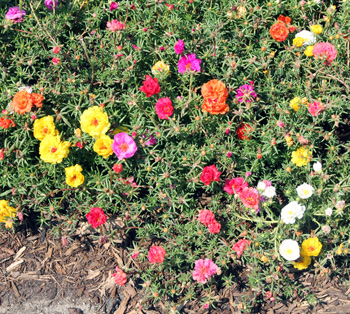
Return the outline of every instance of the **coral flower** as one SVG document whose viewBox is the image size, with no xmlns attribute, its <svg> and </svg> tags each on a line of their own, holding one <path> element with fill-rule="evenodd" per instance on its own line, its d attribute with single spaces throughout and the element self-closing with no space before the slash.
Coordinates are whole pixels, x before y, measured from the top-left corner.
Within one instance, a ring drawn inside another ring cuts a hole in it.
<svg viewBox="0 0 350 314">
<path fill-rule="evenodd" d="M 12 23 L 17 23 L 22 22 L 23 18 L 26 14 L 26 10 L 25 12 L 22 8 L 22 10 L 17 6 L 15 7 L 10 7 L 8 11 L 5 16 L 5 17 L 7 20 L 11 20 L 14 22 Z"/>
<path fill-rule="evenodd" d="M 221 228 L 221 224 L 219 223 L 215 220 L 213 222 L 208 225 L 208 231 L 213 234 L 216 234 L 220 232 Z"/>
<path fill-rule="evenodd" d="M 201 92 L 204 99 L 204 102 L 202 106 L 202 110 L 208 112 L 213 115 L 216 114 L 224 114 L 229 111 L 229 107 L 226 102 L 228 95 L 228 91 L 224 83 L 218 80 L 214 79 L 204 84 L 201 89 Z"/>
<path fill-rule="evenodd" d="M 201 68 L 200 69 L 201 59 L 196 59 L 196 55 L 194 54 L 189 54 L 191 55 L 181 56 L 181 57 L 178 63 L 178 72 L 180 73 L 184 73 L 190 71 L 200 72 Z"/>
<path fill-rule="evenodd" d="M 113 140 L 108 136 L 104 134 L 102 134 L 96 141 L 93 146 L 93 150 L 98 154 L 106 159 L 111 155 L 113 154 L 113 150 L 111 146 L 113 142 Z"/>
<path fill-rule="evenodd" d="M 205 185 L 211 185 L 209 184 L 213 181 L 219 181 L 221 173 L 221 172 L 218 171 L 215 165 L 210 165 L 212 166 L 205 166 L 203 170 L 200 179 L 204 184 Z"/>
<path fill-rule="evenodd" d="M 322 42 L 314 45 L 313 52 L 315 59 L 325 60 L 324 64 L 326 65 L 330 65 L 337 56 L 337 51 L 335 47 L 331 44 L 327 42 L 327 43 Z"/>
<path fill-rule="evenodd" d="M 80 121 L 82 131 L 87 133 L 91 136 L 95 138 L 97 138 L 106 133 L 110 127 L 110 123 L 109 122 L 107 113 L 103 112 L 103 108 L 98 106 L 93 106 L 84 111 L 81 116 Z"/>
<path fill-rule="evenodd" d="M 270 27 L 270 34 L 274 40 L 275 39 L 277 42 L 281 42 L 285 40 L 286 40 L 289 34 L 289 30 L 285 23 L 281 21 L 279 21 L 276 24 L 272 25 L 271 29 Z"/>
<path fill-rule="evenodd" d="M 155 106 L 155 110 L 159 118 L 163 120 L 168 120 L 169 118 L 173 113 L 173 109 L 172 102 L 169 97 L 164 97 L 166 98 L 160 98 L 157 102 Z"/>
<path fill-rule="evenodd" d="M 250 188 L 246 187 L 239 193 L 239 196 L 241 200 L 245 207 L 249 208 L 258 209 L 259 207 L 259 203 L 260 197 L 258 193 L 254 188 Z"/>
<path fill-rule="evenodd" d="M 241 124 L 240 127 L 237 128 L 236 133 L 238 137 L 239 140 L 249 140 L 249 136 L 248 136 L 252 131 L 253 130 L 251 126 L 248 124 Z"/>
<path fill-rule="evenodd" d="M 33 105 L 37 106 L 36 107 L 40 108 L 44 105 L 42 103 L 44 99 L 44 98 L 41 94 L 35 93 L 31 93 L 30 96 L 32 100 Z"/>
<path fill-rule="evenodd" d="M 314 117 L 318 116 L 322 111 L 326 110 L 326 108 L 321 102 L 315 101 L 314 102 L 309 104 L 308 106 L 308 110 L 310 114 Z"/>
<path fill-rule="evenodd" d="M 200 210 L 198 216 L 198 220 L 203 224 L 206 226 L 208 226 L 215 221 L 215 217 L 214 213 L 210 210 Z"/>
<path fill-rule="evenodd" d="M 232 250 L 235 250 L 233 251 L 237 252 L 237 256 L 240 257 L 243 253 L 244 250 L 248 250 L 248 247 L 251 243 L 251 241 L 245 239 L 241 239 L 233 245 Z"/>
<path fill-rule="evenodd" d="M 106 223 L 107 217 L 104 213 L 104 212 L 101 208 L 97 207 L 96 208 L 92 207 L 89 213 L 87 213 L 86 217 L 88 221 L 91 225 L 91 227 L 95 229 L 105 223 Z"/>
<path fill-rule="evenodd" d="M 146 79 L 147 80 L 143 81 L 143 86 L 142 86 L 138 89 L 146 94 L 146 97 L 150 97 L 153 95 L 157 94 L 162 91 L 161 90 L 157 78 L 152 78 L 151 76 L 147 75 L 146 74 Z"/>
<path fill-rule="evenodd" d="M 83 169 L 82 168 L 80 165 L 76 164 L 77 165 L 65 168 L 66 180 L 66 184 L 70 186 L 75 188 L 83 184 L 84 180 L 84 175 L 81 173 Z"/>
<path fill-rule="evenodd" d="M 21 115 L 25 113 L 30 112 L 33 104 L 33 100 L 30 94 L 25 90 L 21 90 L 15 94 L 13 99 L 10 105 L 10 108 L 17 113 Z"/>
<path fill-rule="evenodd" d="M 165 260 L 164 259 L 166 252 L 164 248 L 159 246 L 152 246 L 149 250 L 149 252 L 147 257 L 150 262 L 150 263 L 154 264 L 155 263 L 161 263 Z"/>
<path fill-rule="evenodd" d="M 7 129 L 11 126 L 12 127 L 16 126 L 16 125 L 13 120 L 1 117 L 0 120 L 0 127 L 5 128 L 3 129 Z"/>
<path fill-rule="evenodd" d="M 46 162 L 54 164 L 63 162 L 63 158 L 65 158 L 68 156 L 71 143 L 66 141 L 62 142 L 59 136 L 49 135 L 45 137 L 44 137 L 40 144 L 39 151 L 41 159 L 45 161 Z"/>
<path fill-rule="evenodd" d="M 133 138 L 126 133 L 124 132 L 120 132 L 122 133 L 119 133 L 114 136 L 114 140 L 111 146 L 114 152 L 117 156 L 119 160 L 121 160 L 125 158 L 129 158 L 133 156 L 137 150 L 137 146 Z"/>
<path fill-rule="evenodd" d="M 34 126 L 34 137 L 39 140 L 42 141 L 46 136 L 51 135 L 58 135 L 58 132 L 55 127 L 54 120 L 52 116 L 46 116 L 40 119 L 36 119 L 33 126 Z"/>
<path fill-rule="evenodd" d="M 124 272 L 123 270 L 122 270 L 117 266 L 115 270 L 116 270 L 116 273 L 113 273 L 112 276 L 113 276 L 116 283 L 117 284 L 121 286 L 124 286 L 127 281 L 127 276 Z"/>
<path fill-rule="evenodd" d="M 192 275 L 192 278 L 202 284 L 205 284 L 209 278 L 213 275 L 215 275 L 218 269 L 218 267 L 211 259 L 207 259 L 203 260 L 204 259 L 198 259 L 195 263 L 195 267 L 194 271 Z"/>
<path fill-rule="evenodd" d="M 248 183 L 244 181 L 246 180 L 245 179 L 241 177 L 237 177 L 230 180 L 226 180 L 224 188 L 225 191 L 231 195 L 235 193 L 238 194 L 242 192 L 244 188 L 248 187 Z"/>
<path fill-rule="evenodd" d="M 116 32 L 118 30 L 124 30 L 126 28 L 126 24 L 118 21 L 119 20 L 111 20 L 113 21 L 108 21 L 107 24 L 107 29 L 113 32 Z"/>
</svg>

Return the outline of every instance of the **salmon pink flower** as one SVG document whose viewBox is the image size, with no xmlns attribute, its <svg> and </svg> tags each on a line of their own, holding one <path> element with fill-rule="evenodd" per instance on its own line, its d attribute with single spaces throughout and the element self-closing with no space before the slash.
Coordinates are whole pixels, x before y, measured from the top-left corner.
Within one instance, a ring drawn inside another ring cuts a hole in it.
<svg viewBox="0 0 350 314">
<path fill-rule="evenodd" d="M 260 197 L 258 193 L 254 188 L 250 188 L 246 187 L 239 193 L 239 196 L 241 200 L 245 207 L 249 208 L 258 209 L 259 207 L 259 201 Z"/>
<path fill-rule="evenodd" d="M 203 260 L 204 259 L 198 259 L 195 263 L 195 267 L 194 271 L 192 275 L 192 278 L 202 284 L 205 284 L 209 278 L 213 275 L 215 275 L 218 269 L 218 267 L 211 259 L 207 259 Z"/>
<path fill-rule="evenodd" d="M 213 222 L 208 225 L 208 229 L 210 233 L 215 234 L 219 233 L 221 229 L 221 224 L 219 223 L 215 220 Z"/>
<path fill-rule="evenodd" d="M 111 146 L 114 152 L 117 156 L 119 160 L 121 160 L 125 158 L 129 158 L 133 156 L 137 150 L 137 146 L 133 138 L 126 133 L 124 132 L 120 132 L 122 133 L 119 133 L 114 136 L 114 140 Z"/>
<path fill-rule="evenodd" d="M 248 250 L 248 247 L 251 243 L 251 241 L 245 239 L 241 239 L 233 245 L 232 250 L 235 250 L 233 251 L 237 252 L 237 256 L 240 257 L 243 253 L 244 250 Z"/>
<path fill-rule="evenodd" d="M 147 75 L 146 74 L 146 79 L 147 80 L 143 81 L 143 86 L 142 86 L 138 89 L 146 94 L 146 97 L 150 97 L 153 95 L 158 94 L 161 90 L 157 78 L 152 78 L 151 76 Z"/>
<path fill-rule="evenodd" d="M 114 164 L 113 168 L 112 166 L 113 171 L 117 173 L 118 174 L 120 174 L 123 170 L 123 166 L 120 164 Z"/>
<path fill-rule="evenodd" d="M 213 181 L 219 181 L 219 179 L 221 174 L 222 173 L 218 171 L 215 165 L 210 165 L 212 166 L 205 166 L 203 170 L 200 179 L 204 184 L 205 185 L 211 185 L 209 184 Z"/>
<path fill-rule="evenodd" d="M 165 260 L 164 259 L 166 252 L 164 248 L 159 246 L 152 246 L 149 250 L 149 252 L 147 257 L 150 262 L 150 263 L 154 264 L 155 263 L 161 263 Z"/>
<path fill-rule="evenodd" d="M 214 213 L 210 210 L 200 210 L 198 216 L 198 220 L 203 224 L 206 226 L 208 226 L 215 221 L 215 217 Z"/>
<path fill-rule="evenodd" d="M 225 191 L 231 195 L 236 193 L 237 194 L 241 193 L 244 188 L 248 187 L 248 183 L 244 181 L 245 179 L 241 177 L 237 177 L 230 180 L 226 180 L 224 188 L 224 192 Z"/>
<path fill-rule="evenodd" d="M 200 69 L 201 59 L 196 59 L 196 55 L 194 54 L 189 54 L 191 55 L 181 56 L 181 57 L 178 63 L 178 72 L 180 73 L 184 73 L 188 71 L 191 71 L 200 72 L 201 68 Z"/>
<path fill-rule="evenodd" d="M 112 276 L 113 276 L 116 283 L 117 284 L 121 286 L 124 286 L 127 281 L 127 276 L 124 272 L 123 270 L 122 270 L 117 266 L 115 270 L 116 270 L 116 273 L 113 273 Z"/>
<path fill-rule="evenodd" d="M 184 40 L 183 42 L 180 38 L 176 44 L 175 43 L 174 49 L 176 54 L 178 54 L 178 55 L 183 53 L 184 49 Z"/>
<path fill-rule="evenodd" d="M 160 98 L 157 102 L 155 106 L 155 110 L 159 118 L 164 120 L 168 120 L 169 118 L 173 113 L 173 109 L 172 102 L 169 97 L 164 97 L 166 98 Z"/>
<path fill-rule="evenodd" d="M 118 30 L 124 30 L 126 28 L 126 24 L 118 21 L 119 20 L 111 20 L 113 21 L 108 21 L 107 24 L 107 29 L 113 32 L 116 32 Z"/>
<path fill-rule="evenodd" d="M 314 102 L 309 104 L 308 106 L 308 110 L 310 114 L 314 117 L 318 116 L 322 111 L 326 110 L 326 108 L 321 102 L 315 101 Z"/>
<path fill-rule="evenodd" d="M 86 217 L 88 221 L 94 229 L 95 229 L 105 223 L 106 223 L 107 217 L 104 213 L 102 209 L 98 207 L 93 207 L 89 210 L 91 211 L 86 215 Z"/>
</svg>

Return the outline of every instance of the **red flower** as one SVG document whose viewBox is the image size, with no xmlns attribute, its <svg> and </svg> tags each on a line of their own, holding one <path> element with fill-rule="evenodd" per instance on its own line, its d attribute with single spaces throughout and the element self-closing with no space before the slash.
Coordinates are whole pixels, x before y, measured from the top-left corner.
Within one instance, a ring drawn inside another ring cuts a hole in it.
<svg viewBox="0 0 350 314">
<path fill-rule="evenodd" d="M 161 263 L 165 260 L 164 259 L 166 252 L 164 248 L 159 246 L 152 246 L 150 249 L 147 257 L 151 264 L 152 263 Z"/>
<path fill-rule="evenodd" d="M 157 114 L 160 119 L 169 119 L 169 118 L 173 113 L 173 109 L 172 102 L 169 97 L 165 97 L 167 98 L 160 98 L 157 102 L 155 106 L 155 109 Z"/>
<path fill-rule="evenodd" d="M 4 149 L 3 147 L 0 151 L 0 160 L 3 160 L 4 158 L 4 152 L 3 154 Z"/>
<path fill-rule="evenodd" d="M 200 210 L 198 216 L 198 220 L 203 224 L 206 226 L 208 226 L 215 221 L 215 217 L 214 213 L 210 210 Z"/>
<path fill-rule="evenodd" d="M 276 24 L 272 25 L 271 29 L 270 27 L 270 34 L 274 40 L 275 39 L 277 42 L 281 42 L 285 40 L 286 40 L 289 34 L 289 30 L 285 23 L 281 21 L 279 21 Z"/>
<path fill-rule="evenodd" d="M 112 276 L 113 276 L 116 283 L 117 284 L 121 286 L 125 285 L 125 284 L 127 281 L 127 276 L 117 265 L 116 269 L 116 273 L 113 273 Z"/>
<path fill-rule="evenodd" d="M 242 140 L 249 140 L 249 136 L 248 138 L 249 133 L 253 130 L 251 126 L 248 124 L 241 124 L 241 125 L 238 129 L 237 127 L 236 133 L 239 139 Z"/>
<path fill-rule="evenodd" d="M 241 200 L 245 207 L 249 208 L 258 209 L 259 207 L 259 201 L 260 197 L 258 193 L 254 188 L 250 188 L 246 187 L 239 193 L 239 196 Z"/>
<path fill-rule="evenodd" d="M 213 181 L 219 181 L 219 178 L 221 174 L 222 173 L 218 171 L 215 165 L 210 165 L 212 166 L 205 166 L 203 170 L 200 179 L 204 184 L 204 185 L 208 185 Z"/>
<path fill-rule="evenodd" d="M 123 166 L 120 164 L 113 164 L 115 165 L 111 168 L 118 174 L 120 174 L 123 170 Z"/>
<path fill-rule="evenodd" d="M 93 206 L 90 211 L 86 216 L 86 217 L 88 221 L 94 229 L 95 229 L 105 223 L 106 223 L 107 217 L 104 213 L 102 209 L 98 207 L 94 208 Z"/>
<path fill-rule="evenodd" d="M 230 180 L 226 180 L 224 188 L 225 191 L 232 195 L 233 194 L 235 193 L 238 194 L 243 191 L 244 188 L 248 187 L 248 183 L 246 182 L 244 182 L 244 178 L 240 177 L 238 177 Z"/>
<path fill-rule="evenodd" d="M 208 227 L 209 227 L 209 232 L 213 234 L 219 233 L 221 228 L 221 224 L 219 223 L 215 220 L 211 223 L 210 223 Z"/>
<path fill-rule="evenodd" d="M 146 79 L 147 80 L 143 81 L 143 86 L 141 86 L 139 90 L 145 93 L 146 95 L 146 97 L 150 97 L 155 94 L 158 94 L 161 90 L 158 81 L 157 77 L 153 79 L 151 76 L 147 75 L 146 74 Z"/>
<path fill-rule="evenodd" d="M 0 127 L 5 128 L 3 129 L 7 129 L 11 126 L 12 127 L 16 126 L 13 120 L 1 117 L 0 120 Z"/>
</svg>

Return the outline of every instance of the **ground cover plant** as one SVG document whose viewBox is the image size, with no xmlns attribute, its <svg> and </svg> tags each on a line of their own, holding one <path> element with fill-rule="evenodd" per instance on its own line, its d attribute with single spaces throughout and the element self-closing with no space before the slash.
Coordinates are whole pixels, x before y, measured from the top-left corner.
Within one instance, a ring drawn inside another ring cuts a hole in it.
<svg viewBox="0 0 350 314">
<path fill-rule="evenodd" d="M 147 265 L 144 271 L 111 265 L 116 284 L 122 286 L 131 278 L 137 279 L 144 289 L 144 306 L 164 300 L 173 313 L 181 302 L 205 295 L 201 300 L 203 308 L 215 308 L 216 300 L 211 294 L 212 290 L 233 285 L 241 280 L 236 274 L 236 268 L 250 266 L 246 283 L 253 298 L 239 306 L 246 313 L 259 302 L 276 302 L 292 297 L 312 299 L 307 290 L 290 279 L 289 273 L 341 274 L 348 281 L 349 227 L 349 85 L 349 1 L 233 1 L 229 0 L 127 1 L 46 1 L 3 1 L 0 11 L 2 16 L 0 61 L 2 72 L 0 90 L 1 115 L 0 120 L 0 219 L 2 228 L 14 231 L 24 225 L 33 223 L 50 228 L 64 245 L 69 245 L 70 237 L 82 222 L 88 221 L 98 237 L 115 245 L 118 238 L 131 239 L 128 248 L 133 259 Z M 123 218 L 123 227 L 113 229 L 109 223 L 116 217 Z"/>
</svg>

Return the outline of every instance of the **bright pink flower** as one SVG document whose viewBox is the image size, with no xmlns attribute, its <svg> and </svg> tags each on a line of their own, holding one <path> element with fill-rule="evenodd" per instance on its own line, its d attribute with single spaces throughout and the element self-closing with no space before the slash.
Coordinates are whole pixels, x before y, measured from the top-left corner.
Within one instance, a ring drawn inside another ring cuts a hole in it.
<svg viewBox="0 0 350 314">
<path fill-rule="evenodd" d="M 113 273 L 112 276 L 113 276 L 116 283 L 117 284 L 121 286 L 125 285 L 125 284 L 127 281 L 127 275 L 123 272 L 125 271 L 121 270 L 117 265 L 116 269 L 116 273 Z"/>
<path fill-rule="evenodd" d="M 203 308 L 207 309 L 208 307 L 209 309 L 209 303 L 205 303 L 203 306 Z M 191 4 L 191 1 L 190 2 Z"/>
<path fill-rule="evenodd" d="M 152 246 L 149 250 L 149 252 L 147 257 L 150 262 L 150 263 L 154 264 L 155 263 L 161 263 L 165 260 L 164 259 L 166 252 L 164 248 L 159 246 Z"/>
<path fill-rule="evenodd" d="M 170 10 L 174 9 L 174 5 L 165 4 L 167 5 L 165 6 L 168 6 L 168 10 Z"/>
<path fill-rule="evenodd" d="M 253 101 L 254 100 L 252 99 L 257 97 L 257 94 L 255 93 L 253 85 L 249 84 L 246 84 L 241 86 L 236 90 L 237 92 L 236 99 L 240 102 L 247 102 L 249 103 Z"/>
<path fill-rule="evenodd" d="M 227 156 L 229 159 L 232 155 L 232 152 L 227 152 Z"/>
<path fill-rule="evenodd" d="M 157 78 L 152 78 L 151 76 L 147 75 L 146 74 L 146 79 L 147 80 L 143 81 L 143 86 L 142 86 L 138 89 L 146 94 L 146 97 L 151 97 L 151 96 L 159 93 L 160 91 L 161 93 L 161 89 L 159 85 L 158 80 Z"/>
<path fill-rule="evenodd" d="M 284 123 L 282 121 L 278 120 L 277 122 L 277 126 L 283 128 L 284 128 Z"/>
<path fill-rule="evenodd" d="M 270 299 L 272 296 L 272 292 L 271 291 L 267 291 L 266 294 L 266 298 Z"/>
<path fill-rule="evenodd" d="M 139 256 L 140 252 L 136 251 L 138 252 L 133 252 L 133 253 L 131 257 L 134 259 L 135 259 Z"/>
<path fill-rule="evenodd" d="M 157 102 L 155 106 L 155 110 L 159 118 L 164 120 L 165 119 L 167 120 L 173 113 L 173 109 L 172 102 L 169 97 L 164 97 L 166 98 L 160 98 Z"/>
<path fill-rule="evenodd" d="M 121 30 L 125 29 L 126 25 L 125 23 L 120 22 L 117 20 L 113 20 L 110 22 L 109 20 L 107 23 L 107 29 L 113 32 L 116 32 L 117 30 Z"/>
<path fill-rule="evenodd" d="M 232 195 L 233 194 L 239 194 L 244 188 L 248 187 L 248 183 L 243 181 L 245 180 L 245 179 L 241 177 L 237 177 L 230 180 L 226 180 L 224 188 L 225 191 Z"/>
<path fill-rule="evenodd" d="M 193 71 L 200 72 L 201 68 L 200 69 L 201 59 L 196 59 L 196 55 L 194 54 L 189 54 L 191 55 L 181 56 L 181 57 L 178 63 L 178 72 L 180 73 L 184 73 L 188 71 Z"/>
<path fill-rule="evenodd" d="M 135 132 L 132 132 L 132 137 L 135 138 L 137 137 L 137 132 L 133 131 Z"/>
<path fill-rule="evenodd" d="M 88 221 L 94 229 L 95 229 L 105 223 L 106 223 L 107 217 L 101 208 L 97 207 L 96 208 L 92 207 L 90 210 L 90 211 L 86 216 L 86 217 Z"/>
<path fill-rule="evenodd" d="M 215 221 L 215 217 L 214 213 L 210 210 L 200 210 L 198 216 L 198 220 L 203 224 L 206 226 L 208 226 Z"/>
<path fill-rule="evenodd" d="M 83 146 L 82 142 L 78 142 L 73 146 L 79 147 L 81 150 L 83 147 Z"/>
<path fill-rule="evenodd" d="M 53 52 L 54 54 L 58 54 L 60 52 L 60 48 L 56 46 L 56 47 L 53 48 Z"/>
<path fill-rule="evenodd" d="M 178 54 L 178 55 L 183 53 L 184 49 L 184 40 L 183 42 L 180 38 L 176 44 L 175 43 L 174 49 L 176 54 Z"/>
<path fill-rule="evenodd" d="M 122 133 L 119 133 L 114 136 L 114 140 L 111 147 L 118 158 L 120 160 L 124 159 L 125 158 L 129 158 L 133 156 L 137 150 L 137 146 L 133 138 L 126 133 L 124 132 L 120 132 Z"/>
<path fill-rule="evenodd" d="M 209 184 L 213 181 L 219 181 L 221 173 L 221 172 L 218 171 L 215 165 L 210 165 L 212 166 L 208 166 L 204 167 L 201 175 L 200 179 L 204 184 L 205 185 L 211 185 Z"/>
<path fill-rule="evenodd" d="M 61 60 L 60 59 L 60 58 L 55 57 L 52 59 L 52 63 L 55 65 L 59 65 Z"/>
<path fill-rule="evenodd" d="M 26 10 L 25 12 L 22 8 L 21 12 L 18 6 L 15 7 L 10 7 L 8 11 L 5 16 L 5 17 L 7 20 L 11 20 L 14 22 L 12 23 L 17 23 L 22 22 L 23 18 L 26 14 Z"/>
<path fill-rule="evenodd" d="M 112 11 L 116 10 L 118 8 L 118 4 L 116 2 L 112 2 L 110 5 L 110 9 L 108 10 Z"/>
<path fill-rule="evenodd" d="M 237 256 L 240 257 L 243 253 L 244 250 L 248 250 L 248 247 L 251 243 L 251 241 L 245 239 L 241 239 L 233 245 L 232 250 L 236 251 L 237 252 Z"/>
<path fill-rule="evenodd" d="M 32 115 L 31 118 L 32 120 L 36 120 L 37 117 L 34 115 Z"/>
<path fill-rule="evenodd" d="M 112 168 L 114 172 L 117 172 L 115 173 L 120 174 L 123 170 L 123 166 L 120 164 L 114 164 Z"/>
<path fill-rule="evenodd" d="M 254 188 L 250 188 L 246 187 L 239 193 L 239 196 L 241 200 L 245 207 L 249 208 L 258 209 L 259 207 L 259 200 L 260 198 L 258 193 Z"/>
<path fill-rule="evenodd" d="M 219 233 L 221 229 L 221 224 L 219 223 L 215 220 L 213 222 L 208 225 L 208 229 L 210 233 L 215 234 Z"/>
<path fill-rule="evenodd" d="M 317 59 L 325 60 L 324 64 L 326 65 L 330 65 L 337 56 L 337 51 L 335 47 L 331 44 L 327 42 L 326 43 L 322 42 L 314 45 L 313 52 L 314 57 Z"/>
<path fill-rule="evenodd" d="M 204 259 L 198 259 L 195 263 L 195 267 L 194 271 L 192 275 L 192 278 L 202 284 L 205 284 L 209 278 L 213 275 L 215 275 L 218 269 L 218 267 L 211 259 L 207 259 L 203 260 Z"/>
<path fill-rule="evenodd" d="M 308 110 L 310 114 L 314 117 L 318 116 L 322 111 L 326 110 L 326 107 L 321 103 L 317 101 L 313 101 L 315 102 L 309 104 L 308 106 Z"/>
</svg>

